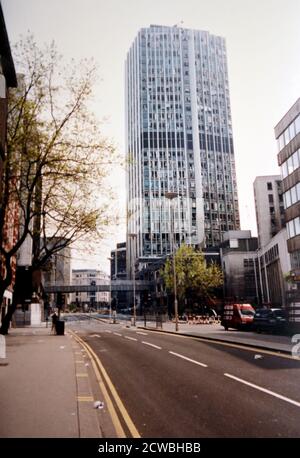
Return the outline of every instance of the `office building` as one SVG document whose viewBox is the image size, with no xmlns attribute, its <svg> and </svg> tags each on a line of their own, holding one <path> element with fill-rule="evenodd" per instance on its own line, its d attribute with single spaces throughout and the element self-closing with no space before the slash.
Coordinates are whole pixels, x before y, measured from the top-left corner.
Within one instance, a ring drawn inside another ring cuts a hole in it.
<svg viewBox="0 0 300 458">
<path fill-rule="evenodd" d="M 127 278 L 126 263 L 126 241 L 121 243 L 117 243 L 116 249 L 111 251 L 110 264 L 111 280 L 124 280 Z M 132 303 L 131 294 L 127 291 L 114 291 L 112 294 L 112 301 L 116 301 L 116 306 L 119 311 L 128 307 L 128 303 Z"/>
<path fill-rule="evenodd" d="M 67 286 L 71 284 L 71 246 L 65 246 L 57 252 L 52 254 L 49 260 L 43 269 L 43 287 L 50 287 Z M 64 308 L 66 306 L 70 303 L 70 294 L 53 293 L 48 295 L 48 302 L 51 307 L 60 306 Z M 58 237 L 47 239 L 47 248 L 51 250 L 55 245 L 64 244 L 66 240 Z"/>
<path fill-rule="evenodd" d="M 279 152 L 278 155 L 278 163 L 281 169 L 283 196 L 284 202 L 287 233 L 287 244 L 290 255 L 291 263 L 291 278 L 293 283 L 293 287 L 288 296 L 288 303 L 291 323 L 296 323 L 300 328 L 300 97 L 293 105 L 275 127 L 275 136 L 277 140 Z"/>
<path fill-rule="evenodd" d="M 229 231 L 224 234 L 223 241 L 220 247 L 222 268 L 224 275 L 224 297 L 226 301 L 232 301 L 258 303 L 260 294 L 260 289 L 257 265 L 257 248 L 258 246 L 257 237 L 251 237 L 251 231 L 247 230 L 241 230 L 237 231 Z"/>
<path fill-rule="evenodd" d="M 111 260 L 110 267 L 111 275 L 111 279 L 126 279 L 126 242 L 121 242 L 123 243 L 117 243 L 116 249 L 111 251 Z"/>
<path fill-rule="evenodd" d="M 274 307 L 281 307 L 285 308 L 288 305 L 286 299 L 288 291 L 288 285 L 287 280 L 291 267 L 290 260 L 290 256 L 287 249 L 287 233 L 286 228 L 284 228 L 274 236 L 273 236 L 269 243 L 260 248 L 257 254 L 257 268 L 259 272 L 259 279 L 261 299 L 261 304 L 270 304 Z"/>
<path fill-rule="evenodd" d="M 258 243 L 260 248 L 266 246 L 279 231 L 285 227 L 284 207 L 283 200 L 282 184 L 280 175 L 274 175 L 272 176 L 260 176 L 255 178 L 254 185 L 254 190 L 255 206 L 257 226 L 258 236 Z"/>
<path fill-rule="evenodd" d="M 126 62 L 126 82 L 127 188 L 128 239 L 127 271 L 132 265 L 131 257 L 142 263 L 164 257 L 172 251 L 172 239 L 174 234 L 175 248 L 185 243 L 201 247 L 218 246 L 222 240 L 222 235 L 225 231 L 239 229 L 239 216 L 228 77 L 225 39 L 205 31 L 191 30 L 179 27 L 153 25 L 140 30 L 129 51 Z"/>
<path fill-rule="evenodd" d="M 71 294 L 71 302 L 84 310 L 88 310 L 90 307 L 95 308 L 100 308 L 103 306 L 108 306 L 110 299 L 110 292 L 101 291 L 97 291 L 91 287 L 91 290 L 83 293 L 80 289 L 81 286 L 90 286 L 92 287 L 105 284 L 109 285 L 110 281 L 109 277 L 106 273 L 99 270 L 93 269 L 72 269 L 72 286 L 78 286 L 78 291 Z"/>
</svg>

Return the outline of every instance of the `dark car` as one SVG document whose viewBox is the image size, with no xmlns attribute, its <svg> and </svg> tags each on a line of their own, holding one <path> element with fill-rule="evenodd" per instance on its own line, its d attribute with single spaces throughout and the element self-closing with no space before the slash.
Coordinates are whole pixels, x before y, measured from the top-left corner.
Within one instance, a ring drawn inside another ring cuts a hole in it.
<svg viewBox="0 0 300 458">
<path fill-rule="evenodd" d="M 273 308 L 269 309 L 263 308 L 256 310 L 252 324 L 252 328 L 257 332 L 267 331 L 276 333 L 276 332 L 280 333 L 285 331 L 287 326 L 287 314 L 285 310 L 278 308 Z"/>
</svg>

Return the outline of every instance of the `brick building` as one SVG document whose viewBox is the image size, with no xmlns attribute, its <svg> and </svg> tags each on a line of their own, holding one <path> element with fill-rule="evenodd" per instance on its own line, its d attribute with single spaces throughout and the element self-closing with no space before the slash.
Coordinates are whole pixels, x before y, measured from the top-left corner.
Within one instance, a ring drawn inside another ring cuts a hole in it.
<svg viewBox="0 0 300 458">
<path fill-rule="evenodd" d="M 12 87 L 17 87 L 17 80 L 9 42 L 4 18 L 2 8 L 0 3 L 0 224 L 1 230 L 0 235 L 1 241 L 1 245 L 5 250 L 9 250 L 13 244 L 17 236 L 18 232 L 19 208 L 16 202 L 10 199 L 6 205 L 4 202 L 7 195 L 4 191 L 4 162 L 6 150 L 6 136 L 7 124 L 8 102 L 8 89 Z M 1 308 L 0 321 L 2 319 L 7 310 L 7 306 L 11 303 L 16 267 L 16 260 L 14 257 L 11 262 L 13 270 L 13 278 L 11 283 L 4 293 L 4 299 Z M 5 273 L 5 265 L 2 257 L 0 260 L 1 278 Z M 11 182 L 10 185 L 15 184 Z"/>
</svg>

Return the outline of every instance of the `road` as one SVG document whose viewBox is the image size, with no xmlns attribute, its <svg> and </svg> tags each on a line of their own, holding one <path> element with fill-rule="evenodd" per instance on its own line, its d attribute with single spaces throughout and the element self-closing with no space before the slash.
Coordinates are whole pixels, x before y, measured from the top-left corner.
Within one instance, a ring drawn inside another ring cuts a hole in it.
<svg viewBox="0 0 300 458">
<path fill-rule="evenodd" d="M 272 437 L 300 437 L 300 361 L 288 357 L 229 346 L 225 344 L 205 343 L 194 338 L 147 331 L 119 324 L 102 323 L 93 319 L 82 321 L 69 321 L 68 326 L 87 342 L 100 359 L 141 437 L 151 438 Z"/>
</svg>

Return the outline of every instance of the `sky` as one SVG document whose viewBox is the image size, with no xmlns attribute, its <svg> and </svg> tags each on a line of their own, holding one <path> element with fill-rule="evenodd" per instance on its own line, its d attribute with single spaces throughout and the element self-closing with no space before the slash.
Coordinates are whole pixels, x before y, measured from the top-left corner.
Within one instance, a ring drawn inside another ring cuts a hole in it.
<svg viewBox="0 0 300 458">
<path fill-rule="evenodd" d="M 249 229 L 257 235 L 253 191 L 253 183 L 256 176 L 280 174 L 277 162 L 277 146 L 274 134 L 274 127 L 300 95 L 300 0 L 108 0 L 1 0 L 11 45 L 29 30 L 34 34 L 36 42 L 42 44 L 54 40 L 61 54 L 67 59 L 74 58 L 93 57 L 99 64 L 101 80 L 96 88 L 96 99 L 93 105 L 98 116 L 107 118 L 102 126 L 103 134 L 113 139 L 120 153 L 125 154 L 124 64 L 127 52 L 140 28 L 155 24 L 172 26 L 179 23 L 182 27 L 208 31 L 226 38 L 233 127 L 240 214 L 241 218 L 241 229 Z M 110 251 L 117 242 L 125 241 L 125 172 L 119 169 L 112 178 L 112 184 L 116 194 L 124 223 L 117 227 L 109 237 L 101 242 L 94 257 L 85 258 L 84 250 L 78 250 L 74 255 L 73 268 L 99 268 L 108 272 Z"/>
</svg>

